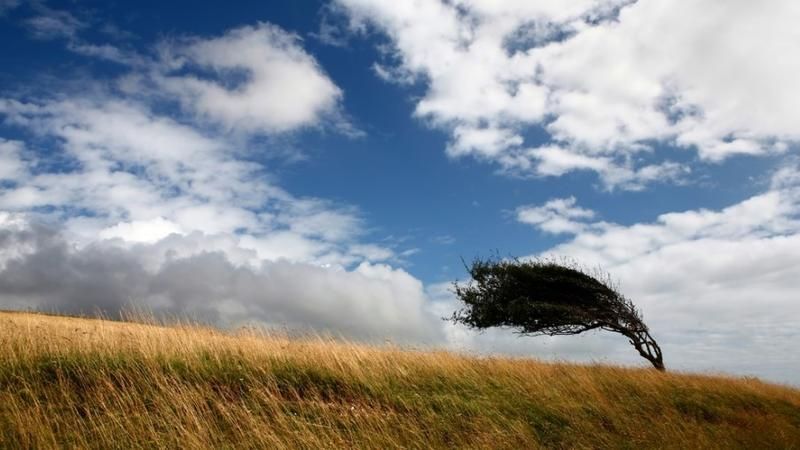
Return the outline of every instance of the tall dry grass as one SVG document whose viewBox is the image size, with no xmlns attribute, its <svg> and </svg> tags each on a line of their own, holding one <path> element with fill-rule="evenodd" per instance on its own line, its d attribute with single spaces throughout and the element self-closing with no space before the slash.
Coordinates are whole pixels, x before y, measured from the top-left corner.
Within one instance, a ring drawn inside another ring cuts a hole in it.
<svg viewBox="0 0 800 450">
<path fill-rule="evenodd" d="M 354 344 L 319 338 L 295 339 L 249 331 L 231 334 L 196 326 L 163 326 L 19 313 L 0 313 L 0 448 L 450 448 L 800 448 L 800 391 L 752 380 L 662 373 L 653 370 L 543 363 L 502 358 L 480 359 L 444 352 L 426 352 Z"/>
</svg>

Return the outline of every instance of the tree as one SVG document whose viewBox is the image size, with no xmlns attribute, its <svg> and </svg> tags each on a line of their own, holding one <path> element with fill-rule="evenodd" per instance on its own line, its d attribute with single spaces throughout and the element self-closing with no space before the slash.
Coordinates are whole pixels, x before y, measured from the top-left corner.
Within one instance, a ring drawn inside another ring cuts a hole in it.
<svg viewBox="0 0 800 450">
<path fill-rule="evenodd" d="M 467 269 L 473 280 L 467 285 L 455 284 L 455 293 L 464 304 L 463 308 L 455 312 L 450 320 L 474 329 L 484 329 L 492 327 L 505 327 L 512 328 L 522 335 L 573 335 L 597 329 L 619 333 L 626 337 L 642 357 L 648 360 L 658 370 L 665 370 L 661 349 L 652 337 L 639 312 L 632 302 L 615 289 L 607 274 L 590 275 L 573 263 L 560 264 L 550 260 L 521 261 L 517 259 L 506 260 L 498 259 L 476 259 Z"/>
</svg>

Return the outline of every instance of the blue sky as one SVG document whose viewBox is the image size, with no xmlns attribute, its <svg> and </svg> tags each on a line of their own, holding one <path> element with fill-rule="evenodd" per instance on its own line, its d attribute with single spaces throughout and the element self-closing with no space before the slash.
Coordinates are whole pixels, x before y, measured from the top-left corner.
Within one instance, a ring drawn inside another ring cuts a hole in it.
<svg viewBox="0 0 800 450">
<path fill-rule="evenodd" d="M 800 100 L 794 81 L 800 62 L 791 55 L 799 40 L 793 23 L 800 13 L 791 1 L 758 8 L 709 0 L 679 5 L 657 0 L 534 1 L 530 2 L 337 0 L 330 2 L 71 2 L 0 1 L 0 224 L 3 234 L 0 279 L 0 307 L 114 312 L 134 304 L 159 312 L 187 315 L 231 327 L 246 321 L 328 330 L 360 338 L 391 338 L 416 344 L 584 361 L 639 363 L 624 341 L 606 336 L 518 339 L 503 330 L 477 335 L 439 321 L 457 306 L 446 285 L 465 276 L 461 260 L 485 255 L 564 256 L 607 269 L 639 306 L 677 369 L 752 374 L 795 383 L 800 361 L 785 351 L 797 337 L 797 267 L 800 242 L 796 113 Z"/>
</svg>

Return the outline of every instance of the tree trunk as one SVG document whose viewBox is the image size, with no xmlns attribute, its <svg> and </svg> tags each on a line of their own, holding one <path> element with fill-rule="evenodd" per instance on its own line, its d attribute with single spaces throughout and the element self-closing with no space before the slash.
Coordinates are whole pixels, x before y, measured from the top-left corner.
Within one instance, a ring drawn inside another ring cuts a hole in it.
<svg viewBox="0 0 800 450">
<path fill-rule="evenodd" d="M 650 362 L 658 371 L 665 371 L 661 349 L 646 329 L 642 331 L 624 333 L 629 339 L 631 344 L 635 347 L 639 354 Z"/>
</svg>

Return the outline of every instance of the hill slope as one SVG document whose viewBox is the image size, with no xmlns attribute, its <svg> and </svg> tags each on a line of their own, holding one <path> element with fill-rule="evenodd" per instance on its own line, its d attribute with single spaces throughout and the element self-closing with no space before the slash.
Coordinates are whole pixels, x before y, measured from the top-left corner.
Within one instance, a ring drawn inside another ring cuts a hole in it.
<svg viewBox="0 0 800 450">
<path fill-rule="evenodd" d="M 653 370 L 541 363 L 529 360 L 471 358 L 444 352 L 421 352 L 351 344 L 319 339 L 298 340 L 247 333 L 232 335 L 201 327 L 169 327 L 21 313 L 0 313 L 0 447 L 173 448 L 496 448 L 800 448 L 800 391 L 751 380 L 659 373 Z"/>
</svg>

